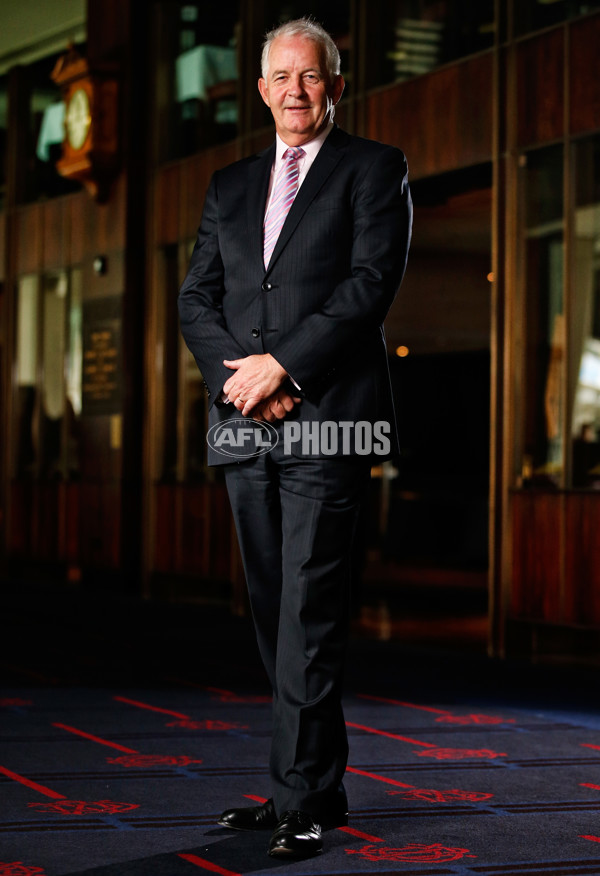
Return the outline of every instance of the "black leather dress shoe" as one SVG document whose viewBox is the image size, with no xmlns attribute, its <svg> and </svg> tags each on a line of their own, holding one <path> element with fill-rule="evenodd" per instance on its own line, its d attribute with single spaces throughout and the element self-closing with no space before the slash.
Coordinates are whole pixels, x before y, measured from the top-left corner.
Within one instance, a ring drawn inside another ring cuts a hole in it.
<svg viewBox="0 0 600 876">
<path fill-rule="evenodd" d="M 224 811 L 217 823 L 222 826 L 238 830 L 260 830 L 273 829 L 277 824 L 277 818 L 274 808 L 272 799 L 268 799 L 264 804 L 258 806 L 238 808 L 234 808 Z"/>
<path fill-rule="evenodd" d="M 280 818 L 270 840 L 268 854 L 273 857 L 290 858 L 307 858 L 321 853 L 323 846 L 321 835 L 321 827 L 313 819 L 311 815 L 305 812 L 293 810 L 287 810 Z"/>
</svg>

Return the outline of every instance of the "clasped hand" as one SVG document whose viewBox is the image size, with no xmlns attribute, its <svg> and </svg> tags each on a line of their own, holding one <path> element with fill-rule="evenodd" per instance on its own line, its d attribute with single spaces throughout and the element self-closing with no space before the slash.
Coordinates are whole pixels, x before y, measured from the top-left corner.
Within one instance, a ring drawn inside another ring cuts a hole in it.
<svg viewBox="0 0 600 876">
<path fill-rule="evenodd" d="M 224 360 L 225 366 L 235 372 L 224 384 L 223 391 L 229 400 L 243 416 L 252 416 L 253 419 L 271 422 L 284 418 L 300 400 L 281 386 L 288 374 L 271 354 L 255 354 L 244 358 L 235 360 Z"/>
</svg>

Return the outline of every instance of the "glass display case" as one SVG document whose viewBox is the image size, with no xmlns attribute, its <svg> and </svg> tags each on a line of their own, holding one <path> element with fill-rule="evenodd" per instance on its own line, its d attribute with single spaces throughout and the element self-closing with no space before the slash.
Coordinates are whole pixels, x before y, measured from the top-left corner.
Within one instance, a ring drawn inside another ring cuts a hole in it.
<svg viewBox="0 0 600 876">
<path fill-rule="evenodd" d="M 460 0 L 399 0 L 392 2 L 378 1 L 369 17 L 374 26 L 367 77 L 370 86 L 399 82 L 424 74 L 443 64 L 491 47 L 494 42 L 494 0 L 480 0 L 476 3 Z"/>
<path fill-rule="evenodd" d="M 238 129 L 239 4 L 235 2 L 208 7 L 203 2 L 161 2 L 154 5 L 156 37 L 159 49 L 159 62 L 156 69 L 156 93 L 164 124 L 160 124 L 161 160 L 177 158 L 192 154 L 200 149 L 235 138 Z"/>
<path fill-rule="evenodd" d="M 61 270 L 46 273 L 41 278 L 36 274 L 28 274 L 21 277 L 18 284 L 16 322 L 16 367 L 15 406 L 17 425 L 16 453 L 13 468 L 16 478 L 66 479 L 77 476 L 79 468 L 79 422 L 82 406 L 82 270 L 74 267 L 71 271 Z"/>
<path fill-rule="evenodd" d="M 600 136 L 583 139 L 574 146 L 575 208 L 573 227 L 572 290 L 572 324 L 570 342 L 570 368 L 572 408 L 570 414 L 573 460 L 573 487 L 600 489 Z"/>
<path fill-rule="evenodd" d="M 555 25 L 561 22 L 584 15 L 600 7 L 598 0 L 514 0 L 513 10 L 515 31 L 516 36 L 525 34 Z"/>
<path fill-rule="evenodd" d="M 524 333 L 523 354 L 523 369 L 521 374 L 523 451 L 521 471 L 523 483 L 557 487 L 562 485 L 564 465 L 563 430 L 565 411 L 564 386 L 565 350 L 564 265 L 563 172 L 563 146 L 555 145 L 521 155 L 521 267 L 520 288 L 522 299 L 522 326 L 516 327 Z"/>
</svg>

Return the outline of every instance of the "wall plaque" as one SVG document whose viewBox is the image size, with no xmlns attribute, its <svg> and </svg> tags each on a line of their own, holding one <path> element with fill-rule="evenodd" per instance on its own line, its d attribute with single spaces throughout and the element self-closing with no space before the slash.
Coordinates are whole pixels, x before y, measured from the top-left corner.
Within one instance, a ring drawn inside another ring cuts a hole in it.
<svg viewBox="0 0 600 876">
<path fill-rule="evenodd" d="M 122 400 L 121 314 L 121 297 L 113 297 L 104 299 L 95 299 L 84 303 L 83 312 L 83 364 L 82 403 L 84 415 L 111 415 L 120 413 Z"/>
</svg>

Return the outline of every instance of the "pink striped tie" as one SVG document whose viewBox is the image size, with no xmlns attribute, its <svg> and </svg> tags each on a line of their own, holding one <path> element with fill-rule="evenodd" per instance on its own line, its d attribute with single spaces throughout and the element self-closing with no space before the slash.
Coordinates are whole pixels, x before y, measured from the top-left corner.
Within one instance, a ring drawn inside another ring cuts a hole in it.
<svg viewBox="0 0 600 876">
<path fill-rule="evenodd" d="M 298 189 L 298 181 L 299 177 L 298 160 L 305 152 L 301 147 L 290 147 L 283 153 L 284 165 L 275 183 L 264 223 L 264 264 L 267 268 L 278 237 Z"/>
</svg>

